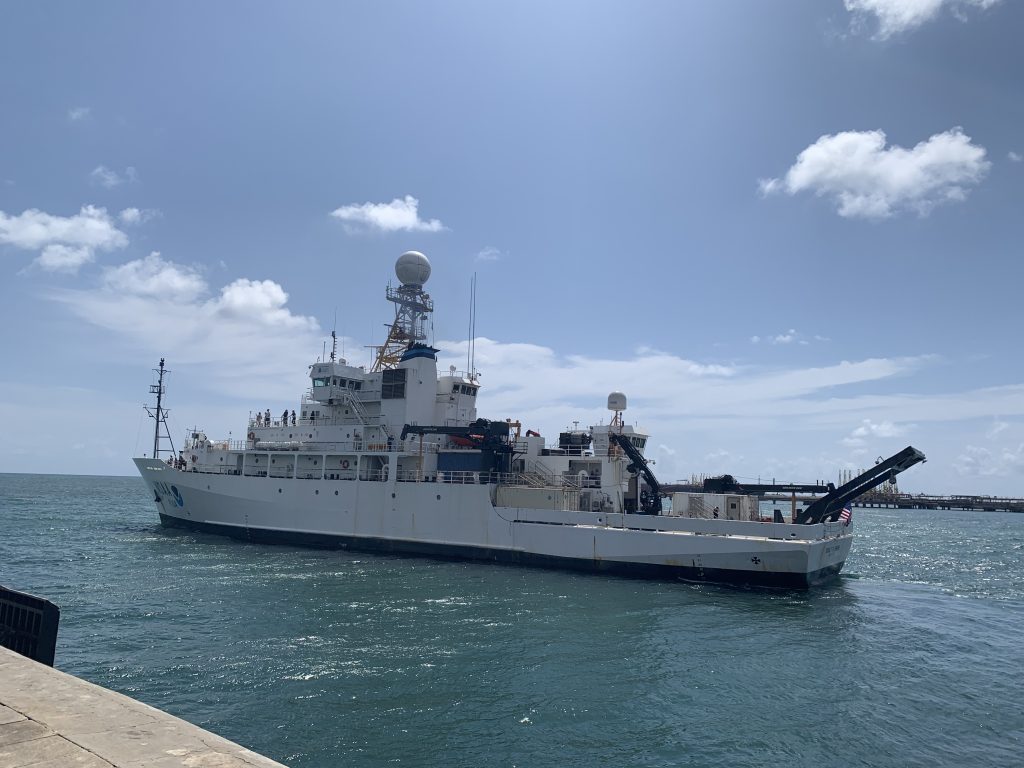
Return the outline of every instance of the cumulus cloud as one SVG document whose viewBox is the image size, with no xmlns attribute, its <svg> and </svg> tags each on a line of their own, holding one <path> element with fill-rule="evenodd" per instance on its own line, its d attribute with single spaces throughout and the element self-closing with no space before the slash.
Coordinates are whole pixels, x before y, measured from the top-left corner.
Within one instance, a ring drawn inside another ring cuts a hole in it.
<svg viewBox="0 0 1024 768">
<path fill-rule="evenodd" d="M 77 247 L 60 244 L 52 244 L 45 247 L 34 262 L 46 271 L 74 273 L 83 265 L 92 261 L 94 257 L 92 249 L 86 246 Z"/>
<path fill-rule="evenodd" d="M 1019 444 L 1015 448 L 1005 447 L 993 451 L 983 447 L 967 445 L 963 452 L 953 461 L 953 466 L 957 473 L 962 476 L 984 477 L 1001 476 L 1024 474 L 1024 444 Z"/>
<path fill-rule="evenodd" d="M 160 212 L 154 209 L 141 209 L 134 207 L 123 209 L 117 216 L 123 225 L 135 225 L 144 223 L 160 215 Z"/>
<path fill-rule="evenodd" d="M 869 438 L 888 438 L 904 436 L 909 429 L 909 425 L 899 426 L 890 421 L 874 422 L 869 419 L 864 419 L 862 424 L 853 430 L 850 434 L 841 441 L 845 446 L 856 447 L 863 446 Z"/>
<path fill-rule="evenodd" d="M 966 199 L 968 187 L 978 184 L 992 165 L 985 159 L 986 149 L 975 144 L 958 128 L 934 135 L 910 149 L 887 145 L 884 131 L 850 131 L 824 136 L 802 151 L 784 177 L 760 180 L 760 190 L 765 196 L 782 192 L 792 195 L 806 191 L 833 199 L 841 216 L 853 218 L 885 218 L 906 210 L 925 216 L 938 204 Z"/>
<path fill-rule="evenodd" d="M 320 352 L 319 329 L 316 319 L 295 313 L 287 306 L 288 294 L 276 281 L 239 278 L 213 291 L 198 268 L 169 261 L 155 251 L 147 257 L 104 269 L 96 287 L 53 292 L 52 298 L 66 306 L 83 321 L 104 331 L 109 339 L 133 355 L 141 353 L 156 357 L 164 356 L 181 366 L 202 366 L 203 382 L 214 389 L 238 395 L 242 383 L 246 392 L 258 386 L 261 392 L 292 398 L 303 389 L 306 366 Z"/>
<path fill-rule="evenodd" d="M 1022 162 L 1024 158 L 1020 153 L 1013 151 L 1008 151 L 1008 158 L 1011 162 L 1018 163 Z"/>
<path fill-rule="evenodd" d="M 75 272 L 82 265 L 93 260 L 97 250 L 110 251 L 125 247 L 129 243 L 126 234 L 118 229 L 105 208 L 86 205 L 75 215 L 67 217 L 57 216 L 35 209 L 29 209 L 16 216 L 0 212 L 0 244 L 8 244 L 23 250 L 41 250 L 34 263 L 49 271 Z"/>
<path fill-rule="evenodd" d="M 70 122 L 79 122 L 89 117 L 92 108 L 85 106 L 76 107 L 70 108 L 67 115 Z"/>
<path fill-rule="evenodd" d="M 966 11 L 971 8 L 986 9 L 995 5 L 1001 0 L 844 0 L 846 9 L 854 14 L 856 18 L 874 17 L 878 24 L 877 37 L 884 39 L 915 28 L 935 18 L 943 8 L 950 9 L 960 20 L 966 20 Z"/>
<path fill-rule="evenodd" d="M 93 185 L 109 189 L 119 186 L 123 184 L 137 181 L 138 177 L 135 168 L 130 166 L 126 168 L 123 175 L 101 164 L 90 173 L 90 180 Z"/>
<path fill-rule="evenodd" d="M 419 202 L 417 198 L 407 195 L 403 198 L 396 198 L 389 203 L 374 203 L 352 204 L 340 207 L 331 212 L 330 215 L 341 220 L 349 233 L 370 230 L 385 232 L 407 231 L 414 232 L 438 232 L 446 229 L 439 219 L 424 220 L 419 217 L 418 208 Z"/>
<path fill-rule="evenodd" d="M 195 268 L 172 263 L 161 258 L 160 252 L 154 251 L 148 257 L 105 269 L 102 278 L 102 284 L 107 290 L 122 296 L 161 298 L 182 302 L 190 302 L 208 290 L 205 281 Z"/>
</svg>

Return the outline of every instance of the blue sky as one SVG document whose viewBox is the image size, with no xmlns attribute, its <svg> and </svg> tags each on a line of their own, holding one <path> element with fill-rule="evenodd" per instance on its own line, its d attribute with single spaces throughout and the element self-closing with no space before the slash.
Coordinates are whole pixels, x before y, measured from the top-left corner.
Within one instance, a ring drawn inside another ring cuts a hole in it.
<svg viewBox="0 0 1024 768">
<path fill-rule="evenodd" d="M 481 414 L 517 418 L 550 436 L 571 422 L 598 423 L 610 390 L 627 392 L 630 418 L 651 431 L 658 474 L 667 481 L 708 472 L 794 480 L 828 479 L 913 443 L 930 457 L 901 482 L 906 491 L 1024 495 L 1024 368 L 1020 356 L 1024 166 L 1024 4 L 995 0 L 808 0 L 735 2 L 392 3 L 9 4 L 0 31 L 0 60 L 7 75 L 0 102 L 0 340 L 0 417 L 8 433 L 0 452 L 3 471 L 128 474 L 151 429 L 141 409 L 157 358 L 167 357 L 174 436 L 196 423 L 215 436 L 241 433 L 248 409 L 294 407 L 335 315 L 349 361 L 366 363 L 365 345 L 380 342 L 391 308 L 382 295 L 398 255 L 413 247 L 431 258 L 435 340 L 453 362 L 465 361 L 470 277 L 478 273 L 477 367 L 482 371 Z"/>
</svg>

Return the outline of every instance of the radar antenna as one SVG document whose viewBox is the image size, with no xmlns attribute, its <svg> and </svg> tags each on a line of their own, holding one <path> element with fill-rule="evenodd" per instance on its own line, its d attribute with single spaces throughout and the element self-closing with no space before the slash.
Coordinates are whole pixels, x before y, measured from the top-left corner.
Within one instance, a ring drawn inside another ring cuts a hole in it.
<svg viewBox="0 0 1024 768">
<path fill-rule="evenodd" d="M 162 440 L 166 440 L 170 445 L 171 456 L 175 453 L 172 440 L 167 423 L 167 418 L 170 411 L 162 407 L 162 398 L 165 393 L 164 376 L 171 371 L 165 369 L 165 359 L 161 357 L 158 368 L 153 369 L 158 375 L 158 381 L 150 386 L 149 392 L 156 395 L 156 404 L 155 411 L 148 406 L 143 406 L 149 416 L 155 419 L 154 440 L 152 457 L 158 459 L 162 450 L 160 446 Z M 163 429 L 161 434 L 161 425 Z"/>
</svg>

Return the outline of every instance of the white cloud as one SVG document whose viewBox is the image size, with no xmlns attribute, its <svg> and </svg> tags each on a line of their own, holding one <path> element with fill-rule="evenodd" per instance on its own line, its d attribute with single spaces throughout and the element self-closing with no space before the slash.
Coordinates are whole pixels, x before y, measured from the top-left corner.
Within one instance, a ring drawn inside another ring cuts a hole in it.
<svg viewBox="0 0 1024 768">
<path fill-rule="evenodd" d="M 107 338 L 133 355 L 165 356 L 179 366 L 199 366 L 205 386 L 234 396 L 254 391 L 293 399 L 306 385 L 305 374 L 308 363 L 320 353 L 319 326 L 314 318 L 293 313 L 287 305 L 288 293 L 275 281 L 238 278 L 213 293 L 198 269 L 164 259 L 157 251 L 147 257 L 104 269 L 99 285 L 90 289 L 56 291 L 51 295 L 84 321 L 106 332 Z"/>
<path fill-rule="evenodd" d="M 130 166 L 125 169 L 124 175 L 120 175 L 115 171 L 101 164 L 90 173 L 90 180 L 93 185 L 99 186 L 110 189 L 125 183 L 135 182 L 138 178 L 135 168 Z"/>
<path fill-rule="evenodd" d="M 990 439 L 995 439 L 1000 434 L 1009 428 L 1008 422 L 996 420 L 986 432 L 986 437 Z"/>
<path fill-rule="evenodd" d="M 492 246 L 486 246 L 478 252 L 475 258 L 478 261 L 496 261 L 500 259 L 502 255 L 500 250 Z"/>
<path fill-rule="evenodd" d="M 963 453 L 956 457 L 952 465 L 959 475 L 978 477 L 1005 476 L 1013 474 L 1024 474 L 1024 444 L 1019 444 L 1016 448 L 1004 447 L 995 451 L 982 447 L 967 445 Z"/>
<path fill-rule="evenodd" d="M 0 210 L 0 244 L 9 244 L 24 250 L 42 250 L 41 254 L 34 262 L 47 271 L 75 272 L 83 264 L 93 260 L 96 250 L 109 251 L 125 247 L 128 243 L 128 237 L 116 227 L 112 219 L 104 208 L 86 205 L 75 215 L 67 217 L 57 216 L 35 209 L 30 209 L 17 216 L 9 215 Z"/>
<path fill-rule="evenodd" d="M 183 302 L 192 301 L 207 291 L 207 286 L 201 275 L 196 269 L 163 260 L 159 252 L 154 251 L 147 257 L 104 270 L 102 281 L 105 288 L 117 294 L 144 297 L 163 298 Z"/>
<path fill-rule="evenodd" d="M 833 198 L 842 217 L 885 218 L 907 209 L 923 216 L 940 203 L 965 200 L 968 186 L 976 185 L 985 175 L 992 164 L 985 159 L 986 149 L 974 144 L 958 127 L 932 136 L 909 150 L 898 146 L 887 146 L 884 131 L 850 131 L 824 136 L 802 151 L 784 177 L 760 181 L 761 194 L 768 195 L 784 191 L 790 195 L 805 191 Z"/>
<path fill-rule="evenodd" d="M 44 271 L 74 273 L 83 265 L 92 261 L 94 257 L 92 249 L 87 246 L 69 246 L 61 244 L 52 244 L 45 247 L 35 261 Z"/>
<path fill-rule="evenodd" d="M 872 15 L 878 20 L 878 29 L 877 36 L 882 39 L 913 29 L 935 18 L 943 8 L 949 8 L 960 20 L 966 20 L 965 9 L 972 8 L 987 9 L 998 3 L 1000 0 L 844 0 L 846 9 L 858 17 Z"/>
<path fill-rule="evenodd" d="M 68 111 L 68 120 L 72 122 L 78 122 L 88 118 L 91 112 L 91 107 L 82 106 L 70 108 Z"/>
<path fill-rule="evenodd" d="M 1013 151 L 1008 151 L 1008 158 L 1011 162 L 1018 163 L 1024 161 L 1024 156 L 1017 152 Z"/>
<path fill-rule="evenodd" d="M 353 232 L 364 230 L 376 230 L 384 232 L 406 231 L 423 232 L 438 232 L 446 229 L 439 219 L 424 220 L 419 218 L 418 210 L 419 200 L 407 194 L 404 198 L 396 198 L 389 203 L 373 203 L 353 204 L 340 207 L 331 212 L 330 215 L 341 220 L 345 224 L 346 231 Z"/>
<path fill-rule="evenodd" d="M 135 207 L 131 207 L 122 210 L 118 215 L 119 220 L 126 225 L 135 225 L 147 222 L 160 215 L 160 211 L 153 209 L 140 209 Z"/>
<path fill-rule="evenodd" d="M 854 429 L 851 434 L 841 441 L 845 445 L 853 447 L 862 446 L 867 442 L 868 438 L 888 438 L 904 436 L 911 425 L 899 426 L 890 421 L 874 422 L 869 419 L 864 419 L 861 425 Z"/>
<path fill-rule="evenodd" d="M 782 345 L 797 344 L 803 346 L 809 346 L 812 340 L 818 342 L 826 342 L 830 340 L 826 337 L 819 335 L 813 335 L 810 339 L 795 329 L 791 328 L 784 332 L 768 336 L 754 335 L 750 337 L 750 342 L 754 344 L 758 344 L 764 341 L 772 345 Z"/>
</svg>

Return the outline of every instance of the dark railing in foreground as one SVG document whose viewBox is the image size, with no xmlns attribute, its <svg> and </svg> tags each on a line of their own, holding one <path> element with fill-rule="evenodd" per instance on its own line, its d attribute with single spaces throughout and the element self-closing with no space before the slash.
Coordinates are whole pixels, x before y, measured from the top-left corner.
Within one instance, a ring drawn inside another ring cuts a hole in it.
<svg viewBox="0 0 1024 768">
<path fill-rule="evenodd" d="M 54 661 L 60 610 L 56 605 L 47 600 L 0 586 L 0 645 L 35 661 L 52 666 Z"/>
</svg>

